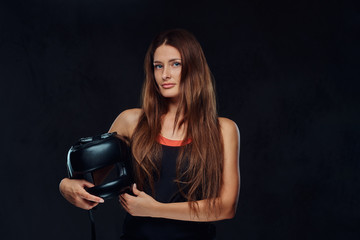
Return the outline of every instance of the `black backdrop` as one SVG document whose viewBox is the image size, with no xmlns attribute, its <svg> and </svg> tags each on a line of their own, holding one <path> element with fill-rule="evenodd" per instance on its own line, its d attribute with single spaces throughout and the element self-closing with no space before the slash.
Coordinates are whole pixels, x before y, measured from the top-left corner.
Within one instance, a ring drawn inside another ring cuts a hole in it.
<svg viewBox="0 0 360 240">
<path fill-rule="evenodd" d="M 68 148 L 80 137 L 106 132 L 117 115 L 125 109 L 139 106 L 139 98 L 143 77 L 143 59 L 148 45 L 156 33 L 165 29 L 179 27 L 192 31 L 201 43 L 216 81 L 220 115 L 234 120 L 241 130 L 241 191 L 237 213 L 234 219 L 217 223 L 219 239 L 359 239 L 360 210 L 359 176 L 359 64 L 358 57 L 360 53 L 359 40 L 355 38 L 359 32 L 360 15 L 357 6 L 343 1 L 219 1 L 212 3 L 208 1 L 82 0 L 64 1 L 62 0 L 1 1 L 0 8 L 1 149 L 1 176 L 0 239 L 89 239 L 90 233 L 86 211 L 75 208 L 64 200 L 58 192 L 58 183 L 66 176 L 65 161 Z M 114 199 L 102 205 L 96 213 L 99 239 L 119 239 L 124 212 Z"/>
</svg>

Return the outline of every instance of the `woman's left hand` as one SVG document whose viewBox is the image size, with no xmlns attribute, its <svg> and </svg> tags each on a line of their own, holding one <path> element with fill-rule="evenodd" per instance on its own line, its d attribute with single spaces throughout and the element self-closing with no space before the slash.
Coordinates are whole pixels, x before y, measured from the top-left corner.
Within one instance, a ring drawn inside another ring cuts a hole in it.
<svg viewBox="0 0 360 240">
<path fill-rule="evenodd" d="M 133 192 L 135 196 L 125 193 L 120 195 L 119 197 L 119 201 L 123 207 L 127 212 L 133 216 L 151 217 L 155 217 L 157 207 L 161 204 L 161 203 L 157 201 L 153 198 L 144 192 L 137 189 L 136 184 L 134 184 L 133 187 Z"/>
</svg>

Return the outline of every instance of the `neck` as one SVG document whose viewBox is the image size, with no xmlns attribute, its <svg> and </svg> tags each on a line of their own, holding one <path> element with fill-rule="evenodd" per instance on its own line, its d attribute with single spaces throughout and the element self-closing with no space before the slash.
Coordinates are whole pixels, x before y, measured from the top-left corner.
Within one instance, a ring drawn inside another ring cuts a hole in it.
<svg viewBox="0 0 360 240">
<path fill-rule="evenodd" d="M 183 111 L 180 112 L 178 121 L 177 122 L 177 126 L 174 125 L 175 123 L 176 114 L 178 109 L 179 103 L 178 101 L 174 101 L 174 99 L 168 99 L 168 105 L 167 112 L 162 117 L 162 128 L 161 133 L 162 135 L 171 139 L 182 139 L 184 136 L 185 132 L 185 125 L 179 126 L 179 122 L 183 119 Z"/>
</svg>

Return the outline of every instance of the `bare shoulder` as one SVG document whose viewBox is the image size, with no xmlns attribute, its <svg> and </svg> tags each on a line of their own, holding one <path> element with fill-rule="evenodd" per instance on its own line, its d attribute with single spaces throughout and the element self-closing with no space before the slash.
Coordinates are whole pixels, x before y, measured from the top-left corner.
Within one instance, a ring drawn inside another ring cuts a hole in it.
<svg viewBox="0 0 360 240">
<path fill-rule="evenodd" d="M 226 118 L 218 117 L 221 130 L 221 133 L 226 153 L 230 148 L 230 151 L 239 154 L 240 144 L 240 132 L 238 127 L 236 123 L 230 119 Z"/>
<path fill-rule="evenodd" d="M 222 117 L 220 117 L 218 118 L 221 130 L 223 137 L 223 138 L 230 137 L 239 137 L 240 135 L 239 129 L 236 123 L 230 119 Z"/>
<path fill-rule="evenodd" d="M 135 126 L 137 124 L 140 117 L 143 112 L 144 111 L 140 108 L 134 108 L 132 109 L 128 109 L 120 113 L 119 116 L 120 118 L 125 120 L 129 124 L 134 124 L 135 122 Z"/>
<path fill-rule="evenodd" d="M 143 111 L 139 108 L 135 108 L 133 109 L 129 109 L 124 111 L 120 113 L 114 121 L 109 131 L 110 132 L 116 132 L 121 136 L 129 138 L 131 138 L 132 134 L 138 123 L 140 117 Z"/>
<path fill-rule="evenodd" d="M 238 128 L 235 122 L 229 119 L 225 118 L 219 118 L 219 121 L 223 143 L 224 151 L 224 165 L 227 169 L 228 172 L 232 172 L 237 175 L 239 176 L 239 168 L 240 146 L 240 133 Z"/>
</svg>

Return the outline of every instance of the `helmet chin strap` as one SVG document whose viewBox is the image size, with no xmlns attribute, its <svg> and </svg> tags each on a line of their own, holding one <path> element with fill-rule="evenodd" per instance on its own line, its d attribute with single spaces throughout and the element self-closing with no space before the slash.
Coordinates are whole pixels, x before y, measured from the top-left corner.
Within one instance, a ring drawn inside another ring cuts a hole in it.
<svg viewBox="0 0 360 240">
<path fill-rule="evenodd" d="M 96 232 L 95 223 L 93 215 L 93 209 L 91 209 L 87 212 L 89 212 L 89 217 L 91 225 L 91 240 L 96 240 Z"/>
<path fill-rule="evenodd" d="M 126 192 L 131 194 L 131 184 L 133 183 L 132 170 L 132 157 L 130 148 L 125 141 L 117 137 L 116 132 L 112 133 L 107 133 L 91 137 L 82 138 L 69 149 L 67 157 L 67 167 L 69 178 L 76 179 L 84 179 L 94 184 L 96 186 L 89 188 L 84 189 L 91 194 L 106 199 L 110 199 Z M 89 217 L 91 224 L 91 239 L 96 240 L 96 233 L 93 212 L 96 208 L 89 210 Z M 114 178 L 110 181 L 104 181 L 110 177 Z M 114 176 L 110 175 L 115 172 Z"/>
</svg>

